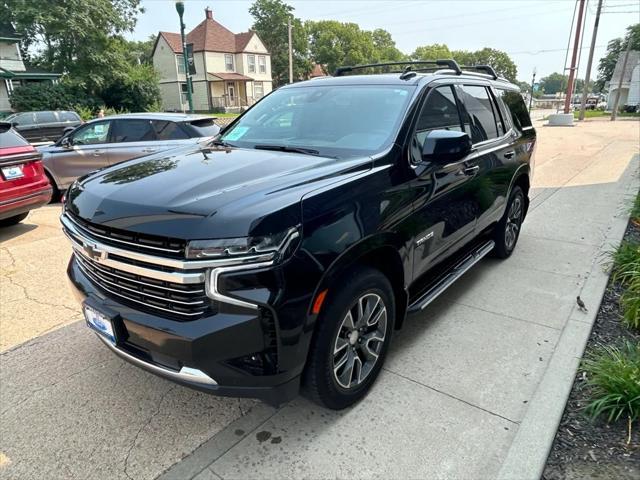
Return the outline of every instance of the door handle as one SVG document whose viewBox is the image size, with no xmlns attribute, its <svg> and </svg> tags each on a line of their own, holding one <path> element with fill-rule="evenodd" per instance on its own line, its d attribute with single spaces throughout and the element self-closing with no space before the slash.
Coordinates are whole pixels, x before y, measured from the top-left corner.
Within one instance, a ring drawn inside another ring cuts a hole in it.
<svg viewBox="0 0 640 480">
<path fill-rule="evenodd" d="M 515 151 L 513 150 L 509 151 L 504 153 L 504 157 L 507 159 L 510 159 L 514 157 L 515 155 Z"/>
<path fill-rule="evenodd" d="M 104 152 L 104 150 L 94 150 L 92 154 L 93 156 L 97 157 L 101 156 Z"/>
<path fill-rule="evenodd" d="M 474 166 L 465 168 L 464 170 L 464 174 L 468 176 L 473 176 L 477 174 L 480 169 L 480 166 L 476 165 Z"/>
<path fill-rule="evenodd" d="M 142 152 L 147 153 L 152 153 L 157 151 L 157 149 L 155 148 L 146 148 L 142 150 Z"/>
</svg>

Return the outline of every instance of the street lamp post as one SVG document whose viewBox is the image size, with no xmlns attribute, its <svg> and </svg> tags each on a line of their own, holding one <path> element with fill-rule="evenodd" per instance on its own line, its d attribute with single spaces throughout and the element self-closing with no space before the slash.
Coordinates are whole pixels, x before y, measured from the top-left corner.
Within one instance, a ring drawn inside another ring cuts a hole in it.
<svg viewBox="0 0 640 480">
<path fill-rule="evenodd" d="M 184 1 L 177 0 L 175 4 L 177 13 L 178 13 L 180 20 L 181 41 L 182 43 L 183 57 L 186 83 L 187 87 L 187 98 L 189 106 L 189 112 L 193 113 L 192 87 L 190 78 L 188 61 L 187 54 L 187 48 L 185 34 L 185 25 L 183 21 L 184 7 Z"/>
</svg>

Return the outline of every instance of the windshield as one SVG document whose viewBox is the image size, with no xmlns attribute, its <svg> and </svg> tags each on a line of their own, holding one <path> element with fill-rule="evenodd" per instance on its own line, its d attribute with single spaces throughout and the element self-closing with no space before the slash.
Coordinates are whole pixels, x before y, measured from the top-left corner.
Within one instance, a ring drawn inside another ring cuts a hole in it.
<svg viewBox="0 0 640 480">
<path fill-rule="evenodd" d="M 229 145 L 246 148 L 264 148 L 270 146 L 305 149 L 320 155 L 340 158 L 373 154 L 382 150 L 393 141 L 414 87 L 389 85 L 358 86 L 312 86 L 288 88 L 274 92 L 251 109 L 231 128 L 220 139 Z"/>
</svg>

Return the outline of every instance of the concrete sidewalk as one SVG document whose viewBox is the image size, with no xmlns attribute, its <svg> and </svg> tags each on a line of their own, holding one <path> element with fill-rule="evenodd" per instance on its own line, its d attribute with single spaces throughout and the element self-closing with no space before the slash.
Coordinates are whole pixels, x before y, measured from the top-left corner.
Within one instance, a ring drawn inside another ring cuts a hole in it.
<svg viewBox="0 0 640 480">
<path fill-rule="evenodd" d="M 385 368 L 369 396 L 357 406 L 339 413 L 328 411 L 300 398 L 277 410 L 258 402 L 210 397 L 166 382 L 113 358 L 79 321 L 42 336 L 21 334 L 14 338 L 32 339 L 0 355 L 0 435 L 1 441 L 0 478 L 155 478 L 164 471 L 162 478 L 232 479 L 319 478 L 535 478 L 539 477 L 606 283 L 602 254 L 621 240 L 628 216 L 628 205 L 638 189 L 638 154 L 639 122 L 590 121 L 573 128 L 538 127 L 539 141 L 531 209 L 515 254 L 507 262 L 485 259 L 424 312 L 423 318 L 411 321 L 395 336 Z M 21 272 L 35 246 L 15 245 L 6 248 L 16 272 Z M 27 300 L 38 298 L 33 278 L 19 279 Z M 3 331 L 13 332 L 14 314 L 3 309 Z M 575 311 L 575 297 L 580 293 L 590 314 Z"/>
</svg>

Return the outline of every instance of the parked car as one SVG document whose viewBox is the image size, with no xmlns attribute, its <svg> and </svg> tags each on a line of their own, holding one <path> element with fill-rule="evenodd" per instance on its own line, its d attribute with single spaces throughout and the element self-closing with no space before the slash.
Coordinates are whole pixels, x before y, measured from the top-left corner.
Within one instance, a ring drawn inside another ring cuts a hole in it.
<svg viewBox="0 0 640 480">
<path fill-rule="evenodd" d="M 108 348 L 131 363 L 188 386 L 223 395 L 256 397 L 277 404 L 294 397 L 303 383 L 307 395 L 328 408 L 341 409 L 364 397 L 381 370 L 394 330 L 402 327 L 405 317 L 419 315 L 436 297 L 488 253 L 504 259 L 513 253 L 528 208 L 536 135 L 519 89 L 486 66 L 465 72 L 452 60 L 404 63 L 402 73 L 355 75 L 361 67 L 340 68 L 333 78 L 322 78 L 286 85 L 265 97 L 226 128 L 214 141 L 109 167 L 76 181 L 68 191 L 61 221 L 74 249 L 67 273 L 82 304 L 88 324 Z"/>
<path fill-rule="evenodd" d="M 83 123 L 79 115 L 73 111 L 37 111 L 33 112 L 21 112 L 12 114 L 5 118 L 4 121 L 11 123 L 16 130 L 27 140 L 32 143 L 47 142 L 52 142 L 56 141 L 66 133 Z"/>
<path fill-rule="evenodd" d="M 0 226 L 7 226 L 16 224 L 25 219 L 29 211 L 49 202 L 52 190 L 40 160 L 41 156 L 36 149 L 32 146 L 12 128 L 11 124 L 6 122 L 0 122 Z"/>
<path fill-rule="evenodd" d="M 64 136 L 53 145 L 37 147 L 43 155 L 43 162 L 48 176 L 54 188 L 54 199 L 77 178 L 90 172 L 128 160 L 188 144 L 193 144 L 210 138 L 216 135 L 220 129 L 214 122 L 214 118 L 200 115 L 156 113 L 139 113 L 118 115 L 92 120 Z"/>
</svg>

